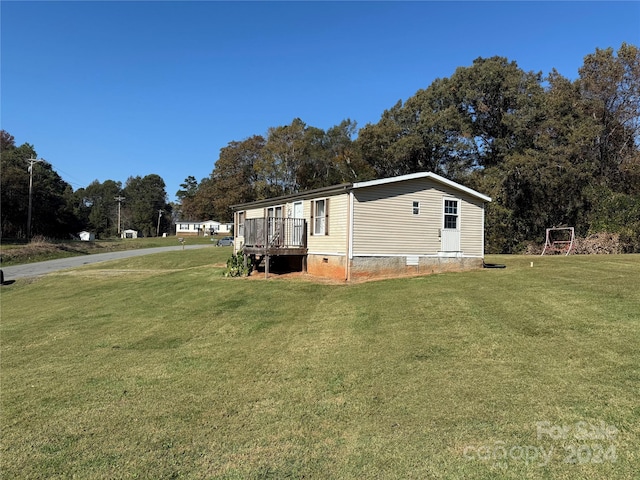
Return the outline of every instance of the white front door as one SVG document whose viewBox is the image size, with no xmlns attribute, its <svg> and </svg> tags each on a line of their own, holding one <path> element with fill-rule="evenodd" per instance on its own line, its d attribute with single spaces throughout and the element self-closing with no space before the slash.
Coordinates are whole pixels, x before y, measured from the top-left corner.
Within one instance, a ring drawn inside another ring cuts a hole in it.
<svg viewBox="0 0 640 480">
<path fill-rule="evenodd" d="M 293 233 L 293 243 L 300 246 L 303 244 L 304 224 L 301 220 L 300 222 L 294 222 Z M 293 210 L 292 214 L 293 218 L 298 219 L 304 219 L 303 208 L 303 202 L 295 202 L 293 205 Z"/>
<path fill-rule="evenodd" d="M 443 200 L 443 220 L 441 232 L 441 252 L 460 252 L 460 203 L 459 199 L 445 198 Z"/>
</svg>

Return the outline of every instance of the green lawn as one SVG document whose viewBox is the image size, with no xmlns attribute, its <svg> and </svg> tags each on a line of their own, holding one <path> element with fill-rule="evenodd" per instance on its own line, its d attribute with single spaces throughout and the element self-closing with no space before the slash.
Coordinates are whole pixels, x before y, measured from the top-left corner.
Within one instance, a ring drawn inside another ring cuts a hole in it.
<svg viewBox="0 0 640 480">
<path fill-rule="evenodd" d="M 316 283 L 302 279 L 224 279 L 221 268 L 231 249 L 221 248 L 166 253 L 91 266 L 34 280 L 20 280 L 1 289 L 1 470 L 3 478 L 451 478 L 632 479 L 640 472 L 640 255 L 551 257 L 493 256 L 486 259 L 508 267 L 348 285 Z"/>
</svg>

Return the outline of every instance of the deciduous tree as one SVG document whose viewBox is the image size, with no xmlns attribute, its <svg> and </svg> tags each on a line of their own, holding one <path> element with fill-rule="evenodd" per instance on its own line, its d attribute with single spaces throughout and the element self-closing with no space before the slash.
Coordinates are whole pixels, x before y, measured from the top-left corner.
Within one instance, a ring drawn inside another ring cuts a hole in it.
<svg viewBox="0 0 640 480">
<path fill-rule="evenodd" d="M 102 183 L 95 179 L 91 184 L 76 193 L 82 196 L 81 200 L 82 210 L 85 211 L 87 227 L 95 233 L 98 238 L 107 238 L 115 236 L 118 230 L 118 223 L 117 213 L 118 203 L 115 198 L 119 195 L 122 189 L 121 183 L 111 180 L 107 180 Z"/>
<path fill-rule="evenodd" d="M 165 190 L 165 184 L 162 178 L 156 174 L 150 174 L 143 177 L 137 176 L 128 178 L 123 189 L 123 196 L 126 197 L 126 204 L 123 204 L 123 228 L 132 228 L 141 232 L 145 236 L 155 236 L 157 231 L 157 227 L 159 212 L 161 210 L 165 213 L 171 209 L 167 203 L 167 196 Z"/>
</svg>

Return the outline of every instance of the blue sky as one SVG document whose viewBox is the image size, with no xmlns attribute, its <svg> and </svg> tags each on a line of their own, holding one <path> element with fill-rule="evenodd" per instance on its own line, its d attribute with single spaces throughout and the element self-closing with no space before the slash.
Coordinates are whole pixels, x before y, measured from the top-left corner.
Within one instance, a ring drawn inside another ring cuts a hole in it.
<svg viewBox="0 0 640 480">
<path fill-rule="evenodd" d="M 618 47 L 624 42 L 640 45 L 640 2 L 261 2 L 153 1 L 131 2 L 38 2 L 1 1 L 1 127 L 13 135 L 18 145 L 28 141 L 74 189 L 110 179 L 124 183 L 129 176 L 159 174 L 164 180 L 170 201 L 187 175 L 202 179 L 210 174 L 221 149 L 230 142 L 266 132 L 268 128 L 288 124 L 297 116 L 309 125 L 326 129 L 349 117 L 361 126 L 377 122 L 385 109 L 427 87 L 438 77 L 450 77 L 458 66 L 470 66 L 476 57 L 504 56 L 517 62 L 522 69 L 549 73 L 553 67 L 568 78 L 575 79 L 585 56 L 597 48 Z"/>
</svg>

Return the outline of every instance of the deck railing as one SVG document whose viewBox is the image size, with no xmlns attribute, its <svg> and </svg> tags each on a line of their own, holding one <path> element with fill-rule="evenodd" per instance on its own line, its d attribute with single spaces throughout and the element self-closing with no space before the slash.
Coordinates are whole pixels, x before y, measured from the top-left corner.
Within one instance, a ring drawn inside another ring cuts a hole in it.
<svg viewBox="0 0 640 480">
<path fill-rule="evenodd" d="M 248 247 L 271 248 L 306 248 L 306 223 L 305 219 L 293 218 L 268 217 L 266 218 L 246 219 L 244 226 L 244 245 Z"/>
</svg>

